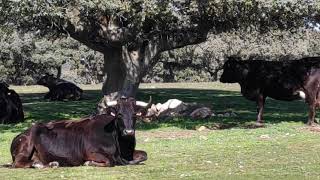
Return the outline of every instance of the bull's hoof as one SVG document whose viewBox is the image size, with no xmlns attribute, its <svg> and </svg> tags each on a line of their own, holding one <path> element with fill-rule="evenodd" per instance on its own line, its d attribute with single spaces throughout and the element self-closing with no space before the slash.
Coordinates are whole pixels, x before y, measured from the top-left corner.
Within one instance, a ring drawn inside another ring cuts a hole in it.
<svg viewBox="0 0 320 180">
<path fill-rule="evenodd" d="M 46 167 L 41 163 L 37 162 L 36 162 L 35 161 L 32 165 L 32 167 L 38 169 L 42 169 Z"/>
<path fill-rule="evenodd" d="M 256 126 L 259 127 L 264 127 L 266 125 L 262 122 L 256 122 Z"/>
<path fill-rule="evenodd" d="M 59 167 L 59 163 L 56 161 L 52 161 L 54 162 L 51 162 L 47 165 L 51 168 L 58 168 Z"/>
<path fill-rule="evenodd" d="M 82 165 L 87 166 L 92 166 L 92 161 L 87 161 Z"/>
<path fill-rule="evenodd" d="M 307 125 L 313 127 L 319 126 L 320 125 L 315 122 L 308 122 Z"/>
<path fill-rule="evenodd" d="M 256 128 L 261 128 L 265 127 L 265 124 L 261 122 L 257 122 L 253 124 L 248 127 L 253 129 Z"/>
</svg>

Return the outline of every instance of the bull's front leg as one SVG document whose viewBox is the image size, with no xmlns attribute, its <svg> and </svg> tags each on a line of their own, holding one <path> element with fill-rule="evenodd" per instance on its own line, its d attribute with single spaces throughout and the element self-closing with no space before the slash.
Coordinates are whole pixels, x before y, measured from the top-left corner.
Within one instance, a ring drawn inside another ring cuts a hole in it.
<svg viewBox="0 0 320 180">
<path fill-rule="evenodd" d="M 33 166 L 33 162 L 34 161 L 30 160 L 29 156 L 25 155 L 27 154 L 21 153 L 17 155 L 16 154 L 14 162 L 12 163 L 12 167 L 15 168 L 29 168 L 33 167 L 32 164 Z"/>
<path fill-rule="evenodd" d="M 110 167 L 114 166 L 114 161 L 113 163 L 112 158 L 106 157 L 104 154 L 92 152 L 88 154 L 84 164 L 86 166 L 104 167 Z"/>
<path fill-rule="evenodd" d="M 311 103 L 309 106 L 309 115 L 307 125 L 314 126 L 315 124 L 315 116 L 316 112 L 315 114 L 316 107 L 315 103 Z"/>
<path fill-rule="evenodd" d="M 147 157 L 147 153 L 144 151 L 139 150 L 135 150 L 133 154 L 133 160 L 129 161 L 129 162 L 130 165 L 134 165 L 139 164 L 139 163 L 147 160 L 148 159 Z"/>
<path fill-rule="evenodd" d="M 259 94 L 257 98 L 257 119 L 256 126 L 258 127 L 262 127 L 264 123 L 263 118 L 264 106 L 266 97 L 264 96 L 262 95 L 264 94 Z"/>
</svg>

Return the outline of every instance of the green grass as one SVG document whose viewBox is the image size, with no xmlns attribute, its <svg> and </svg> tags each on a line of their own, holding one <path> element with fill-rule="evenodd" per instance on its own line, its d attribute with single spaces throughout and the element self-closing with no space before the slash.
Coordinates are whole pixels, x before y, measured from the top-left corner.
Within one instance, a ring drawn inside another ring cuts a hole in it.
<svg viewBox="0 0 320 180">
<path fill-rule="evenodd" d="M 186 84 L 143 84 L 138 95 L 139 99 L 147 101 L 150 94 L 155 102 L 163 102 L 171 98 L 177 98 L 187 102 L 198 102 L 211 106 L 214 112 L 225 111 L 232 111 L 238 113 L 237 117 L 215 117 L 203 120 L 198 120 L 178 118 L 159 122 L 146 123 L 138 122 L 137 143 L 137 149 L 145 150 L 148 154 L 149 158 L 144 165 L 115 167 L 109 168 L 80 167 L 49 169 L 16 169 L 0 168 L 1 179 L 146 179 L 320 179 L 320 142 L 319 133 L 311 130 L 319 130 L 307 128 L 304 124 L 307 119 L 307 108 L 303 101 L 285 102 L 268 99 L 265 112 L 266 128 L 250 129 L 248 125 L 254 123 L 256 116 L 255 103 L 245 100 L 239 93 L 239 87 L 235 85 L 228 85 L 217 83 Z M 46 89 L 36 86 L 28 87 L 14 87 L 21 95 L 26 116 L 26 122 L 15 125 L 0 125 L 0 164 L 5 164 L 11 162 L 11 158 L 9 150 L 13 137 L 30 126 L 32 122 L 46 122 L 61 119 L 78 119 L 93 112 L 96 104 L 101 97 L 100 86 L 84 86 L 86 96 L 84 101 L 76 102 L 48 102 L 42 99 Z M 223 130 L 200 131 L 194 130 L 203 125 L 210 127 L 218 125 L 223 126 Z"/>
</svg>

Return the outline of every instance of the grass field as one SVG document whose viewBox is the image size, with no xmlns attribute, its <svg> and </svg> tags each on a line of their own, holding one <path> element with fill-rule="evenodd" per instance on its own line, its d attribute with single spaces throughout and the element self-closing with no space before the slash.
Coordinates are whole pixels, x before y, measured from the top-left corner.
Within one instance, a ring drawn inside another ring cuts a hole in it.
<svg viewBox="0 0 320 180">
<path fill-rule="evenodd" d="M 142 84 L 137 98 L 147 101 L 150 94 L 153 98 L 153 102 L 163 102 L 171 98 L 177 98 L 187 102 L 198 102 L 211 106 L 215 112 L 224 111 L 232 111 L 237 113 L 237 117 L 214 117 L 210 119 L 198 120 L 176 118 L 162 122 L 143 123 L 139 122 L 137 130 L 137 149 L 145 150 L 148 154 L 149 159 L 142 165 L 106 168 L 82 167 L 47 169 L 16 169 L 0 168 L 0 179 L 320 179 L 320 133 L 317 128 L 309 128 L 303 124 L 307 119 L 307 109 L 303 101 L 284 102 L 267 99 L 265 114 L 266 127 L 257 129 L 248 128 L 255 121 L 256 111 L 254 103 L 246 100 L 239 94 L 239 87 L 235 85 L 228 85 L 217 83 L 201 83 L 189 84 Z M 20 94 L 23 101 L 26 121 L 16 125 L 0 125 L 0 164 L 5 164 L 11 162 L 11 158 L 9 150 L 13 137 L 30 126 L 31 122 L 44 122 L 61 119 L 78 119 L 93 112 L 96 104 L 101 97 L 100 86 L 82 86 L 85 90 L 85 100 L 77 102 L 47 102 L 42 98 L 47 89 L 39 86 L 21 87 L 12 87 Z M 199 126 L 216 127 L 222 127 L 218 130 L 196 131 Z"/>
</svg>

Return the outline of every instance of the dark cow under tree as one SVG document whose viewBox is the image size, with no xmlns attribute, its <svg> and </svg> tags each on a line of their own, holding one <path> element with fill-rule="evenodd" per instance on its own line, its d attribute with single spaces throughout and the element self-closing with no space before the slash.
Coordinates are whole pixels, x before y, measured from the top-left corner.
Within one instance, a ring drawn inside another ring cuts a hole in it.
<svg viewBox="0 0 320 180">
<path fill-rule="evenodd" d="M 220 81 L 224 83 L 239 83 L 241 87 L 241 92 L 244 97 L 257 103 L 257 109 L 258 113 L 257 118 L 257 125 L 262 125 L 263 121 L 263 115 L 265 100 L 268 97 L 278 100 L 290 101 L 300 99 L 304 99 L 309 107 L 309 115 L 307 125 L 313 125 L 315 121 L 316 108 L 318 108 L 320 104 L 320 57 L 309 57 L 297 60 L 272 61 L 252 60 L 243 61 L 235 57 L 230 57 L 225 63 L 223 67 L 224 70 L 221 76 Z"/>
<path fill-rule="evenodd" d="M 46 75 L 42 77 L 38 80 L 37 84 L 45 86 L 49 88 L 49 92 L 46 94 L 44 98 L 47 99 L 54 101 L 56 100 L 60 101 L 67 100 L 80 100 L 82 97 L 83 90 L 77 86 L 75 84 L 65 80 L 57 78 L 52 75 L 46 74 Z"/>
<path fill-rule="evenodd" d="M 11 145 L 11 153 L 13 162 L 11 167 L 22 168 L 34 167 L 39 168 L 55 166 L 75 166 L 84 165 L 104 167 L 118 165 L 122 165 L 137 164 L 147 159 L 147 153 L 143 151 L 135 150 L 136 143 L 135 132 L 136 117 L 141 111 L 150 106 L 151 102 L 148 103 L 137 101 L 133 98 L 122 98 L 117 101 L 109 102 L 103 113 L 91 116 L 78 121 L 72 121 L 68 120 L 45 123 L 37 123 L 27 130 L 14 138 Z"/>
<path fill-rule="evenodd" d="M 0 82 L 0 123 L 5 124 L 22 122 L 24 120 L 24 116 L 23 109 L 20 97 L 19 96 L 14 90 L 10 89 L 9 90 L 9 85 L 3 82 Z"/>
</svg>

